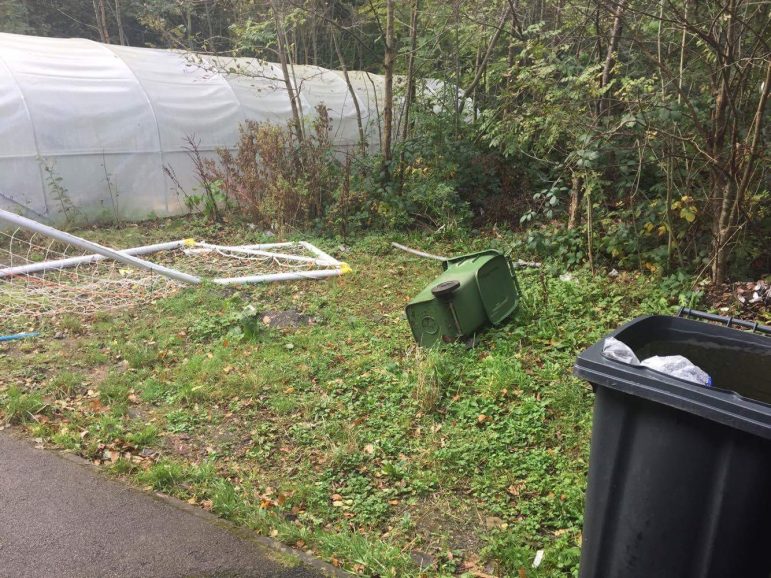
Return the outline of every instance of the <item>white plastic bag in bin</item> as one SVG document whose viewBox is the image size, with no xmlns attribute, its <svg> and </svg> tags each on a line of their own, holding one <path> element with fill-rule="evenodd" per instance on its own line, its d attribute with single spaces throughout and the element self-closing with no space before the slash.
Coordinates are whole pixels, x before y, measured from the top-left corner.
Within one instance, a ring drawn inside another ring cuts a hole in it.
<svg viewBox="0 0 771 578">
<path fill-rule="evenodd" d="M 709 387 L 713 384 L 709 375 L 686 358 L 680 355 L 664 356 L 654 356 L 647 358 L 640 362 L 630 347 L 614 337 L 607 337 L 603 346 L 603 355 L 608 358 L 634 366 L 644 366 L 661 373 Z"/>
</svg>

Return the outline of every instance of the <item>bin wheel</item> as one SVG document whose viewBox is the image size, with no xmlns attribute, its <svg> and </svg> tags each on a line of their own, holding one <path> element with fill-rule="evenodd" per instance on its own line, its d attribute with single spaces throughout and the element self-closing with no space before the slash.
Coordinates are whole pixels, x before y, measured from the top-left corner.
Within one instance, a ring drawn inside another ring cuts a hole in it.
<svg viewBox="0 0 771 578">
<path fill-rule="evenodd" d="M 449 281 L 444 281 L 432 287 L 431 291 L 434 296 L 440 299 L 444 300 L 448 300 L 451 296 L 460 286 L 460 282 L 456 280 L 447 280 Z"/>
</svg>

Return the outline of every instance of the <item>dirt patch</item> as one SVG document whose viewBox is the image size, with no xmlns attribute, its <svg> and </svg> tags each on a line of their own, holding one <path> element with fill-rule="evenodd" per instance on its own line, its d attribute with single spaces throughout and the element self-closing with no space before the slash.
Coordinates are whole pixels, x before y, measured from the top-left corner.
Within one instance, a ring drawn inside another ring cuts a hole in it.
<svg viewBox="0 0 771 578">
<path fill-rule="evenodd" d="M 105 380 L 109 373 L 109 366 L 104 365 L 100 365 L 90 369 L 87 374 L 87 379 L 90 383 L 94 385 L 98 385 Z"/>
<path fill-rule="evenodd" d="M 486 523 L 486 518 L 476 507 L 460 500 L 451 495 L 431 497 L 409 510 L 415 522 L 415 530 L 421 536 L 423 543 L 421 548 L 422 552 L 443 552 L 447 549 L 458 550 L 469 552 L 478 552 L 483 545 L 480 536 L 485 533 Z"/>
<path fill-rule="evenodd" d="M 286 329 L 295 328 L 307 325 L 311 325 L 316 322 L 313 317 L 301 313 L 296 310 L 291 309 L 283 311 L 267 311 L 261 314 L 262 323 L 271 328 L 282 329 Z"/>
<path fill-rule="evenodd" d="M 164 449 L 171 453 L 196 461 L 203 458 L 207 455 L 206 449 L 197 445 L 196 440 L 192 439 L 190 435 L 184 433 L 180 434 L 167 434 L 164 438 L 163 443 Z"/>
</svg>

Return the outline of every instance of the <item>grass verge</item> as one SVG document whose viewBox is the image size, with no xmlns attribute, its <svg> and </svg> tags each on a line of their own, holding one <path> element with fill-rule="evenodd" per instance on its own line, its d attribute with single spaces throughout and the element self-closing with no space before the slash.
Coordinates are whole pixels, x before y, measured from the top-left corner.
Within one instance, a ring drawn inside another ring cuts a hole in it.
<svg viewBox="0 0 771 578">
<path fill-rule="evenodd" d="M 640 313 L 671 310 L 673 304 L 654 279 L 622 273 L 614 277 L 577 270 L 566 280 L 557 265 L 519 274 L 525 296 L 522 309 L 510 323 L 482 334 L 475 349 L 453 344 L 427 352 L 414 347 L 403 311 L 405 303 L 439 272 L 438 265 L 392 250 L 384 238 L 368 237 L 352 241 L 342 256 L 354 267 L 354 275 L 322 282 L 275 284 L 238 289 L 200 286 L 141 308 L 89 320 L 66 318 L 43 328 L 40 338 L 0 346 L 5 370 L 0 378 L 0 421 L 21 423 L 31 434 L 86 457 L 141 486 L 178 497 L 365 576 L 470 575 L 562 576 L 576 573 L 580 551 L 583 498 L 587 468 L 592 396 L 588 386 L 570 375 L 575 356 L 604 333 Z M 411 239 L 427 250 L 450 255 L 491 247 L 507 249 L 513 241 L 481 237 L 472 241 Z M 297 311 L 303 323 L 278 330 L 261 323 L 264 311 Z M 136 230 L 96 231 L 99 241 L 133 243 Z M 236 229 L 203 232 L 235 243 L 257 237 Z M 173 222 L 147 233 L 165 239 L 176 237 Z M 540 568 L 531 568 L 539 549 L 546 551 Z"/>
</svg>

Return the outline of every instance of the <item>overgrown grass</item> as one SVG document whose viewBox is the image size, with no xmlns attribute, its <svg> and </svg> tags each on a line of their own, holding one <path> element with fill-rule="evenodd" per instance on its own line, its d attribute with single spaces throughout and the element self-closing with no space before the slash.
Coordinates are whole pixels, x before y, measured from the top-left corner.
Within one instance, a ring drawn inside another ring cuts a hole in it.
<svg viewBox="0 0 771 578">
<path fill-rule="evenodd" d="M 4 345 L 4 371 L 0 379 L 0 417 L 23 424 L 35 435 L 101 463 L 139 485 L 176 496 L 367 576 L 443 576 L 477 571 L 499 575 L 558 576 L 575 574 L 580 551 L 583 497 L 587 467 L 592 395 L 588 386 L 570 375 L 576 355 L 607 331 L 638 314 L 671 310 L 672 302 L 654 279 L 623 274 L 616 277 L 576 270 L 571 280 L 560 280 L 561 267 L 548 263 L 542 272 L 521 272 L 524 306 L 510 323 L 482 334 L 475 349 L 453 344 L 429 352 L 415 348 L 402 310 L 408 299 L 440 271 L 437 265 L 391 250 L 385 238 L 371 237 L 352 242 L 344 258 L 355 267 L 354 275 L 322 282 L 258 286 L 236 290 L 207 287 L 189 289 L 153 305 L 89 321 L 66 320 L 67 339 L 52 339 L 53 326 L 34 342 Z M 260 311 L 296 309 L 313 318 L 315 323 L 282 330 L 234 331 L 248 304 Z M 412 239 L 412 243 L 441 254 L 463 253 L 492 246 L 507 249 L 511 241 L 482 237 L 471 241 Z M 128 232 L 103 230 L 97 234 L 105 243 Z M 546 550 L 539 569 L 530 567 L 537 550 Z M 240 229 L 227 238 L 233 242 L 249 238 Z M 170 239 L 175 235 L 162 227 L 151 234 Z"/>
</svg>

